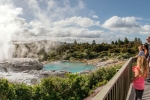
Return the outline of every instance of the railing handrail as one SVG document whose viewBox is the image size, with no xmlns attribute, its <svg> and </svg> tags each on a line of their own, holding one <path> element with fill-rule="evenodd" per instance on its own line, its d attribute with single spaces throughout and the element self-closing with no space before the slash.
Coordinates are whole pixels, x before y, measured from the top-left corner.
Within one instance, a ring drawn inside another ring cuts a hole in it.
<svg viewBox="0 0 150 100">
<path fill-rule="evenodd" d="M 120 94 L 115 94 L 116 93 L 121 91 L 121 90 L 117 88 L 119 85 L 120 84 L 125 84 L 121 82 L 122 79 L 123 81 L 122 75 L 124 75 L 125 70 L 129 71 L 126 73 L 130 74 L 126 76 L 129 76 L 124 78 L 128 80 L 128 84 L 130 84 L 131 81 L 130 80 L 132 76 L 132 72 L 131 67 L 132 69 L 132 64 L 130 64 L 134 62 L 134 58 L 130 58 L 120 69 L 114 76 L 102 89 L 93 99 L 94 100 L 109 100 L 108 98 L 111 98 L 112 96 L 107 97 L 109 96 L 107 95 L 111 92 L 112 88 L 115 88 L 115 91 L 114 89 L 115 92 L 114 95 L 118 95 Z M 120 97 L 115 97 L 114 98 L 114 99 L 110 99 L 112 100 L 119 100 Z M 129 88 L 129 86 L 125 86 L 128 88 Z M 117 86 L 115 87 L 114 86 L 115 84 Z M 116 82 L 120 81 L 119 83 Z M 123 98 L 122 96 L 121 98 Z M 127 68 L 128 67 L 130 68 Z M 115 98 L 118 98 L 116 99 Z"/>
</svg>

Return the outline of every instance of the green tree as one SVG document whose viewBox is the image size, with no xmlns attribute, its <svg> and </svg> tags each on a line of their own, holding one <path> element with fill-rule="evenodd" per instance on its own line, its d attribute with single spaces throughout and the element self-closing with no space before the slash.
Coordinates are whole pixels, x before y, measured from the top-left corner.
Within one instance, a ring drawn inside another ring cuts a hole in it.
<svg viewBox="0 0 150 100">
<path fill-rule="evenodd" d="M 120 48 L 121 42 L 120 37 L 118 40 L 118 45 Z"/>
<path fill-rule="evenodd" d="M 77 44 L 77 42 L 75 38 L 74 44 Z"/>
<path fill-rule="evenodd" d="M 125 36 L 124 43 L 124 44 L 128 44 L 129 42 L 128 38 L 126 37 Z"/>
<path fill-rule="evenodd" d="M 139 37 L 137 40 L 138 45 L 141 45 L 142 43 L 141 39 Z"/>
<path fill-rule="evenodd" d="M 113 40 L 111 43 L 111 44 L 115 44 Z"/>
<path fill-rule="evenodd" d="M 93 40 L 92 44 L 96 44 L 95 40 Z"/>
<path fill-rule="evenodd" d="M 118 45 L 118 43 L 119 42 L 115 41 L 115 45 Z"/>
<path fill-rule="evenodd" d="M 134 41 L 134 45 L 137 46 L 138 45 L 137 42 L 137 38 L 135 37 Z"/>
</svg>

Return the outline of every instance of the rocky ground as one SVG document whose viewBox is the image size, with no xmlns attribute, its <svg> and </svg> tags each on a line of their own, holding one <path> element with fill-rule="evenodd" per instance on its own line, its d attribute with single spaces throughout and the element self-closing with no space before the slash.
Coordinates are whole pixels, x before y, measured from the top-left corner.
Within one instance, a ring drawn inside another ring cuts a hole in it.
<svg viewBox="0 0 150 100">
<path fill-rule="evenodd" d="M 86 63 L 89 64 L 94 65 L 98 68 L 103 67 L 111 66 L 115 65 L 122 64 L 126 62 L 126 60 L 112 59 L 114 58 L 107 59 L 103 59 L 99 58 L 97 59 L 87 60 Z"/>
<path fill-rule="evenodd" d="M 44 78 L 50 76 L 58 76 L 63 77 L 66 73 L 70 73 L 66 71 L 54 71 L 56 70 L 48 71 L 42 70 L 44 65 L 35 59 L 25 58 L 20 58 L 18 59 L 13 59 L 9 61 L 1 62 L 0 63 L 0 77 L 6 78 L 7 79 L 12 82 L 21 83 L 25 83 L 29 85 L 32 85 L 40 83 L 41 78 Z M 91 60 L 84 60 L 85 63 L 97 66 L 97 68 L 102 67 L 111 66 L 111 65 L 123 63 L 125 61 L 121 61 L 116 59 L 110 59 L 106 60 L 102 59 L 93 59 Z M 83 74 L 91 72 L 90 70 L 86 70 L 82 72 L 79 73 L 82 74 Z"/>
</svg>

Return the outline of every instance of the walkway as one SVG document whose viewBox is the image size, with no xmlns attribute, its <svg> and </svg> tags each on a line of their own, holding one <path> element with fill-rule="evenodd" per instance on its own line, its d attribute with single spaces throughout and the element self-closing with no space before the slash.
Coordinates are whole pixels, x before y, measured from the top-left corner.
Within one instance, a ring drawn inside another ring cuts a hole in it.
<svg viewBox="0 0 150 100">
<path fill-rule="evenodd" d="M 142 100 L 150 100 L 150 82 L 145 81 L 145 88 Z M 132 88 L 129 100 L 134 100 L 134 89 Z"/>
<path fill-rule="evenodd" d="M 150 100 L 150 82 L 145 82 L 145 89 L 142 100 Z"/>
</svg>

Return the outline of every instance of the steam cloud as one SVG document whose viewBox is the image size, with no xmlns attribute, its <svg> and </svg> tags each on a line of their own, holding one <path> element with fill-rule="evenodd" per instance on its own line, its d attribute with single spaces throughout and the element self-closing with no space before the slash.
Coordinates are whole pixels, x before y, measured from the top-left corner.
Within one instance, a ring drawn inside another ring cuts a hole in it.
<svg viewBox="0 0 150 100">
<path fill-rule="evenodd" d="M 20 22 L 15 20 L 19 19 L 17 17 L 17 16 L 22 13 L 22 9 L 20 8 L 16 8 L 12 5 L 0 5 L 0 31 L 1 32 L 0 35 L 0 61 L 2 61 L 7 60 L 12 58 L 13 51 L 12 38 L 14 34 L 18 29 L 19 32 L 20 26 Z"/>
</svg>

